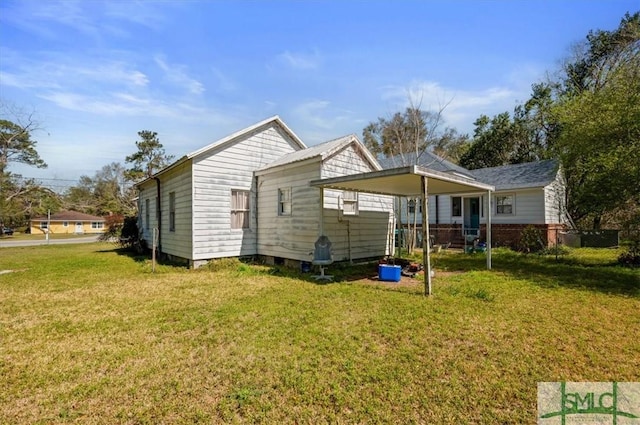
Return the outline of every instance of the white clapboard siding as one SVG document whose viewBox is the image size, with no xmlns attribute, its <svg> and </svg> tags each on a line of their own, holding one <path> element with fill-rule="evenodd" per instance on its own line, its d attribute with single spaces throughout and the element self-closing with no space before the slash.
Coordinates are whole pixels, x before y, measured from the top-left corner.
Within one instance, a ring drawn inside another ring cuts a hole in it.
<svg viewBox="0 0 640 425">
<path fill-rule="evenodd" d="M 156 181 L 150 180 L 140 187 L 139 192 L 139 198 L 138 202 L 139 206 L 139 217 L 138 224 L 139 230 L 142 234 L 142 238 L 146 241 L 150 248 L 152 244 L 152 233 L 154 228 L 158 226 L 157 217 L 156 198 L 157 200 Z M 146 210 L 148 205 L 149 211 Z M 147 216 L 149 219 L 147 222 Z"/>
<path fill-rule="evenodd" d="M 262 255 L 308 261 L 312 259 L 312 252 L 320 231 L 320 207 L 321 189 L 309 186 L 309 181 L 317 179 L 371 171 L 375 168 L 354 148 L 353 144 L 348 144 L 345 148 L 323 161 L 319 155 L 315 160 L 301 162 L 261 172 L 258 181 L 259 192 L 258 199 L 259 222 L 258 227 L 258 252 Z M 324 190 L 323 231 L 333 242 L 334 260 L 349 260 L 349 241 L 351 245 L 351 258 L 365 258 L 385 255 L 390 249 L 389 236 L 393 226 L 393 198 L 375 195 L 358 194 L 359 215 L 346 217 L 338 214 L 338 207 L 342 191 Z M 278 216 L 278 192 L 279 188 L 292 188 L 292 210 L 289 216 Z"/>
<path fill-rule="evenodd" d="M 545 224 L 558 224 L 566 222 L 565 190 L 566 186 L 562 178 L 562 174 L 559 170 L 556 175 L 556 179 L 544 188 L 545 206 Z"/>
<path fill-rule="evenodd" d="M 219 149 L 214 148 L 193 159 L 193 259 L 196 260 L 257 254 L 256 236 L 255 192 L 253 171 L 299 148 L 285 133 L 273 124 L 268 127 L 254 133 L 241 137 L 236 141 Z M 231 193 L 233 189 L 251 191 L 250 206 L 252 210 L 249 229 L 231 229 Z"/>
<path fill-rule="evenodd" d="M 162 210 L 161 248 L 163 253 L 183 258 L 189 258 L 192 250 L 192 240 L 191 236 L 192 232 L 192 195 L 192 181 L 190 164 L 187 162 L 171 170 L 161 176 L 161 212 Z M 170 194 L 175 192 L 175 230 L 170 230 Z"/>
<path fill-rule="evenodd" d="M 326 190 L 324 196 L 324 212 L 323 231 L 332 242 L 334 260 L 348 260 L 383 256 L 392 253 L 392 238 L 394 222 L 394 200 L 392 196 L 375 195 L 363 193 L 358 193 L 358 215 L 348 215 L 340 214 L 338 210 L 342 203 L 341 199 L 343 195 L 341 191 Z M 374 171 L 373 167 L 356 147 L 355 142 L 325 160 L 322 170 L 322 177 L 327 178 Z"/>
<path fill-rule="evenodd" d="M 313 249 L 314 243 L 318 236 L 319 227 L 320 189 L 309 186 L 309 181 L 320 178 L 320 161 L 315 162 L 306 162 L 298 166 L 267 172 L 258 177 L 258 254 L 304 261 L 308 261 L 312 258 L 309 254 Z M 291 215 L 278 215 L 278 191 L 282 188 L 291 188 Z"/>
</svg>

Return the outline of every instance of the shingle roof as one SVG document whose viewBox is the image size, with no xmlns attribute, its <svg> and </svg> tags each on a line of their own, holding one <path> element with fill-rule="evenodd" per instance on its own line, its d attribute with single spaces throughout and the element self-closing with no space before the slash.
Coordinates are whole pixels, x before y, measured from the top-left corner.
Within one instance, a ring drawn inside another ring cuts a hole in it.
<svg viewBox="0 0 640 425">
<path fill-rule="evenodd" d="M 438 156 L 431 152 L 427 151 L 423 151 L 418 158 L 411 154 L 399 155 L 378 160 L 384 169 L 400 167 L 408 165 L 416 165 L 436 171 L 448 173 L 455 173 L 469 177 L 473 177 L 470 171 L 447 160 Z"/>
<path fill-rule="evenodd" d="M 50 216 L 50 220 L 55 221 L 102 221 L 106 220 L 103 217 L 95 216 L 74 211 L 60 211 L 55 213 Z M 33 217 L 32 220 L 46 220 L 49 218 L 46 216 Z"/>
<path fill-rule="evenodd" d="M 471 170 L 470 173 L 478 180 L 495 186 L 496 190 L 500 190 L 521 188 L 544 187 L 553 181 L 556 177 L 559 165 L 558 161 L 554 159 L 540 161 L 527 163 L 515 164 Z"/>
</svg>

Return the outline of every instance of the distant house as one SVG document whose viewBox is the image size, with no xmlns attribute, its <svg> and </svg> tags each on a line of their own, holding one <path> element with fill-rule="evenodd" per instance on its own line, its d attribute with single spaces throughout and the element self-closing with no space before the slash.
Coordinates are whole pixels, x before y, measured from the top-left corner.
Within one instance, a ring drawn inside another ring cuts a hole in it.
<svg viewBox="0 0 640 425">
<path fill-rule="evenodd" d="M 525 227 L 531 225 L 539 230 L 545 243 L 550 244 L 555 241 L 556 231 L 564 229 L 568 222 L 565 203 L 566 187 L 561 168 L 557 160 L 548 160 L 472 170 L 468 170 L 443 159 L 429 152 L 425 152 L 418 160 L 419 165 L 432 169 L 492 185 L 495 189 L 490 207 L 493 246 L 503 245 L 516 246 Z M 486 233 L 487 193 L 468 192 L 463 194 L 436 196 L 429 197 L 429 213 L 430 231 L 438 243 L 464 243 L 465 235 L 475 235 L 483 240 Z M 421 214 L 418 202 L 404 201 L 401 208 L 401 222 L 406 227 L 409 222 L 417 222 L 420 228 Z M 397 157 L 380 161 L 385 168 L 392 168 L 402 160 Z"/>
<path fill-rule="evenodd" d="M 386 255 L 391 248 L 388 236 L 393 228 L 393 198 L 332 191 L 323 192 L 309 185 L 309 181 L 338 174 L 355 173 L 381 169 L 376 160 L 353 135 L 309 148 L 289 129 L 279 117 L 275 116 L 251 126 L 189 154 L 137 185 L 139 193 L 139 229 L 149 248 L 154 242 L 163 255 L 188 261 L 195 268 L 213 258 L 244 256 L 261 256 L 269 263 L 311 261 L 310 253 L 319 234 L 324 233 L 334 241 L 334 256 L 338 259 L 351 259 Z"/>
<path fill-rule="evenodd" d="M 77 234 L 104 233 L 105 229 L 105 219 L 102 217 L 95 216 L 74 211 L 60 211 L 48 217 L 44 216 L 35 217 L 30 220 L 30 233 L 35 234 L 48 232 L 51 234 Z"/>
</svg>

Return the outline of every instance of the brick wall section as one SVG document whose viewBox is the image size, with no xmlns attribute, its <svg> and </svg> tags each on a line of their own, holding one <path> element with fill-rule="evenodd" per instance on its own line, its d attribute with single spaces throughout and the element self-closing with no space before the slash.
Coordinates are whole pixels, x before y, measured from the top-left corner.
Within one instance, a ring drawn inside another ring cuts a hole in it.
<svg viewBox="0 0 640 425">
<path fill-rule="evenodd" d="M 506 246 L 514 249 L 518 248 L 522 232 L 529 225 L 525 224 L 492 224 L 492 247 Z M 461 224 L 439 224 L 430 226 L 430 232 L 435 238 L 436 244 L 444 244 L 451 242 L 454 246 L 459 245 L 464 245 L 464 240 L 461 233 Z M 556 243 L 556 234 L 566 228 L 560 224 L 535 224 L 532 226 L 540 231 L 541 238 L 543 242 L 547 247 L 553 247 Z M 486 241 L 486 225 L 482 224 L 480 230 L 480 240 Z"/>
</svg>

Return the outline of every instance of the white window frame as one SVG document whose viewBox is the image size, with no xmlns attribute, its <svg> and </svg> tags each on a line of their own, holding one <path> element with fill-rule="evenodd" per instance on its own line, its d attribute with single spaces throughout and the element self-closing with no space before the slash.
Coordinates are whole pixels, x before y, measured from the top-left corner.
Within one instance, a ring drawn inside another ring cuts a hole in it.
<svg viewBox="0 0 640 425">
<path fill-rule="evenodd" d="M 495 195 L 495 214 L 503 216 L 510 215 L 512 216 L 515 215 L 515 210 L 516 198 L 515 193 L 507 193 L 503 194 Z M 501 199 L 504 200 L 510 198 L 510 204 L 503 204 L 505 203 L 500 204 Z M 504 212 L 504 206 L 509 206 L 511 207 L 509 212 Z M 499 207 L 503 207 L 501 212 Z"/>
<path fill-rule="evenodd" d="M 175 195 L 175 191 L 169 193 L 169 231 L 171 232 L 175 232 L 176 210 Z"/>
<path fill-rule="evenodd" d="M 285 188 L 278 188 L 278 216 L 292 216 L 292 190 L 290 186 Z"/>
<path fill-rule="evenodd" d="M 46 221 L 41 221 L 40 223 L 40 227 L 43 231 L 44 230 L 48 229 L 48 222 Z"/>
<path fill-rule="evenodd" d="M 231 189 L 230 210 L 231 218 L 230 223 L 231 229 L 238 230 L 250 229 L 250 191 L 242 189 Z M 245 202 L 239 205 L 240 197 L 241 195 Z M 236 218 L 242 214 L 243 219 Z"/>
<path fill-rule="evenodd" d="M 352 191 L 342 191 L 342 211 L 343 215 L 347 215 L 356 216 L 359 214 L 359 196 L 358 192 Z"/>
<path fill-rule="evenodd" d="M 63 227 L 66 228 L 68 227 L 69 222 L 67 221 L 63 221 L 62 224 Z"/>
<path fill-rule="evenodd" d="M 412 214 L 416 214 L 416 205 L 417 207 L 418 214 L 422 214 L 422 205 L 421 198 L 407 198 L 407 214 L 411 215 Z"/>
<path fill-rule="evenodd" d="M 104 227 L 104 223 L 102 222 L 91 222 L 91 228 L 94 229 L 103 229 Z"/>
</svg>

